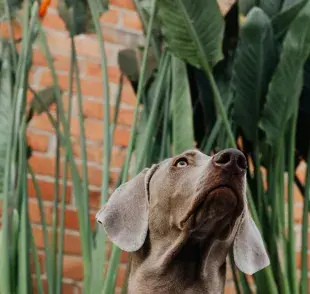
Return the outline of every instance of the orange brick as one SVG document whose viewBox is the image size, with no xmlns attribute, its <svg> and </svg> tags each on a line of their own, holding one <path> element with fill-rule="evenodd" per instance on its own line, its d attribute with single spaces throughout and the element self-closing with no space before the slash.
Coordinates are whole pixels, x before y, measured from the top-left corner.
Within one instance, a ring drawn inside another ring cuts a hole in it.
<svg viewBox="0 0 310 294">
<path fill-rule="evenodd" d="M 87 156 L 87 160 L 91 162 L 95 162 L 101 164 L 103 160 L 103 150 L 101 146 L 93 145 L 87 145 L 86 148 Z M 112 150 L 111 166 L 114 167 L 121 167 L 124 161 L 126 154 L 126 150 Z M 74 155 L 78 158 L 82 158 L 82 153 L 79 142 L 75 142 L 73 145 L 73 151 Z"/>
<path fill-rule="evenodd" d="M 300 270 L 301 266 L 301 254 L 302 253 L 298 252 L 296 254 L 296 264 L 297 268 L 299 268 Z M 307 257 L 307 258 L 308 268 L 310 264 L 310 255 L 308 252 Z"/>
<path fill-rule="evenodd" d="M 40 175 L 44 175 L 53 177 L 55 176 L 56 162 L 55 158 L 50 157 L 46 157 L 35 155 L 34 155 L 29 159 L 29 163 L 32 168 L 36 174 Z M 60 161 L 59 172 L 59 178 L 65 177 L 64 176 L 64 165 L 63 160 Z M 69 167 L 67 170 L 68 179 L 71 179 L 71 173 Z"/>
<path fill-rule="evenodd" d="M 0 22 L 0 36 L 3 38 L 9 39 L 10 37 L 10 26 L 8 22 Z M 13 27 L 14 39 L 20 39 L 22 36 L 22 30 L 20 25 L 17 21 L 13 21 L 12 23 Z"/>
<path fill-rule="evenodd" d="M 123 8 L 134 10 L 136 9 L 135 5 L 133 0 L 110 0 L 110 4 L 113 5 Z"/>
<path fill-rule="evenodd" d="M 124 102 L 130 105 L 131 105 L 135 106 L 136 102 L 136 95 L 131 85 L 126 85 L 126 83 L 123 87 L 123 89 L 121 99 Z"/>
<path fill-rule="evenodd" d="M 296 174 L 299 179 L 301 182 L 301 183 L 305 184 L 305 179 L 306 175 L 307 165 L 303 160 L 298 166 L 296 170 Z"/>
<path fill-rule="evenodd" d="M 40 270 L 42 274 L 45 270 L 45 255 L 43 253 L 39 252 L 37 252 L 39 261 L 40 269 Z M 35 271 L 35 267 L 33 255 L 31 253 L 30 255 L 30 267 L 32 272 L 34 272 Z"/>
<path fill-rule="evenodd" d="M 75 280 L 82 280 L 83 278 L 83 262 L 81 257 L 65 256 L 64 257 L 63 276 L 63 277 L 68 278 Z"/>
<path fill-rule="evenodd" d="M 105 118 L 104 117 L 104 104 L 101 103 L 97 101 L 89 100 L 84 100 L 83 103 L 83 113 L 85 117 L 101 119 Z M 119 124 L 117 125 L 124 125 L 131 126 L 133 119 L 134 110 L 132 109 L 128 109 L 120 108 L 119 110 L 117 123 Z M 113 122 L 114 116 L 114 109 L 110 109 L 110 122 Z"/>
<path fill-rule="evenodd" d="M 104 98 L 104 94 L 103 89 L 104 91 L 104 86 L 101 80 L 93 80 L 81 79 L 81 90 L 83 95 L 88 96 L 102 98 L 100 99 Z"/>
<path fill-rule="evenodd" d="M 295 204 L 294 209 L 294 215 L 295 223 L 301 224 L 303 221 L 303 206 L 300 205 L 296 206 Z M 308 214 L 308 221 L 310 224 L 310 214 Z"/>
<path fill-rule="evenodd" d="M 65 225 L 66 229 L 79 230 L 79 226 L 77 210 L 75 209 L 70 208 L 66 208 L 65 221 Z M 39 224 L 41 223 L 41 217 L 39 208 L 37 200 L 33 200 L 28 202 L 29 212 L 29 217 L 31 222 Z M 54 206 L 45 204 L 44 207 L 44 211 L 47 225 L 52 225 L 53 207 Z M 89 213 L 91 228 L 93 230 L 95 226 L 95 214 L 93 213 Z M 58 215 L 60 212 L 60 210 L 58 210 Z"/>
<path fill-rule="evenodd" d="M 124 27 L 133 29 L 138 30 L 142 30 L 142 24 L 139 16 L 137 12 L 131 12 L 127 11 L 129 12 L 124 12 L 122 15 L 123 23 Z"/>
<path fill-rule="evenodd" d="M 46 33 L 47 42 L 52 53 L 54 52 L 56 53 L 60 53 L 63 55 L 65 55 L 70 56 L 71 48 L 71 42 L 68 34 L 66 33 L 67 34 L 60 32 L 54 32 L 50 30 Z"/>
<path fill-rule="evenodd" d="M 76 293 L 76 289 L 78 289 L 79 288 L 74 285 L 69 283 L 62 283 L 62 293 L 69 294 L 74 294 Z M 42 279 L 43 289 L 44 293 L 48 293 L 48 284 L 46 279 Z M 33 278 L 33 293 L 37 294 L 38 292 L 39 294 L 36 283 L 36 280 L 37 279 Z"/>
<path fill-rule="evenodd" d="M 101 16 L 100 21 L 104 23 L 115 24 L 117 24 L 119 21 L 119 11 L 117 9 L 111 8 Z"/>
<path fill-rule="evenodd" d="M 81 255 L 81 237 L 67 232 L 64 232 L 64 243 L 63 252 L 66 254 L 70 254 Z M 44 249 L 45 247 L 43 235 L 43 230 L 39 227 L 34 227 L 33 226 L 32 231 L 35 241 L 36 247 L 40 249 Z M 48 229 L 48 242 L 51 242 L 53 234 L 52 229 Z M 60 238 L 60 234 L 58 231 L 58 238 Z"/>
<path fill-rule="evenodd" d="M 37 180 L 37 182 L 43 200 L 50 201 L 54 201 L 55 187 L 55 183 L 51 182 L 47 182 L 42 180 Z M 34 188 L 34 184 L 32 180 L 33 179 L 28 179 L 28 196 L 33 198 L 37 196 Z M 71 198 L 72 189 L 69 185 L 66 188 L 65 200 L 67 204 L 70 200 Z M 63 189 L 63 185 L 59 183 L 59 201 L 61 201 L 61 198 Z"/>
<path fill-rule="evenodd" d="M 116 283 L 116 287 L 122 287 L 124 283 L 126 275 L 126 266 L 121 265 L 121 267 L 120 265 L 117 272 Z"/>
<path fill-rule="evenodd" d="M 94 77 L 99 79 L 103 78 L 102 77 L 101 65 L 97 63 L 91 62 L 87 62 L 86 65 L 86 76 Z M 109 66 L 108 69 L 109 81 L 117 84 L 118 82 L 119 84 L 121 74 L 120 69 L 116 66 Z M 128 80 L 125 80 L 123 81 L 128 83 Z"/>
<path fill-rule="evenodd" d="M 47 131 L 52 132 L 54 132 L 54 128 L 49 119 L 46 113 L 42 113 L 44 114 L 34 116 L 31 121 L 30 124 L 31 127 L 35 129 Z M 52 115 L 55 119 L 55 115 L 52 114 Z"/>
<path fill-rule="evenodd" d="M 87 139 L 95 141 L 102 141 L 103 139 L 104 132 L 103 125 L 102 121 L 97 120 L 89 119 L 86 118 L 84 121 L 85 135 Z M 116 127 L 115 131 L 114 140 L 114 144 L 120 146 L 127 146 L 130 138 L 130 130 L 124 129 L 123 129 Z M 71 125 L 71 135 L 76 137 L 80 137 L 80 132 L 79 123 L 77 118 L 72 118 Z"/>
<path fill-rule="evenodd" d="M 235 294 L 237 293 L 235 289 L 235 286 L 233 282 L 229 282 L 231 283 L 226 283 L 224 291 L 224 294 Z"/>
<path fill-rule="evenodd" d="M 54 84 L 52 76 L 49 70 L 45 70 L 45 71 L 40 72 L 39 82 L 41 87 L 45 87 L 50 86 Z M 69 88 L 69 77 L 67 73 L 58 73 L 57 76 L 57 80 L 59 87 L 62 91 L 68 90 Z M 74 89 L 76 89 L 75 84 L 74 82 Z"/>
<path fill-rule="evenodd" d="M 100 57 L 100 53 L 99 46 L 97 39 L 93 39 L 89 37 L 87 37 L 83 35 L 76 38 L 76 47 L 77 53 L 79 56 L 95 58 L 99 58 Z"/>
<path fill-rule="evenodd" d="M 33 150 L 42 152 L 46 152 L 48 149 L 49 141 L 50 137 L 47 135 L 35 133 L 28 131 L 27 134 L 27 142 L 28 144 Z"/>
<path fill-rule="evenodd" d="M 296 184 L 294 184 L 293 191 L 294 198 L 294 202 L 295 204 L 298 203 L 303 203 L 303 197 L 299 189 Z M 287 186 L 284 190 L 285 196 L 285 200 L 289 199 L 288 198 L 288 191 Z"/>
<path fill-rule="evenodd" d="M 49 12 L 50 13 L 47 13 L 43 19 L 42 24 L 43 26 L 47 28 L 51 28 L 55 30 L 59 30 L 63 31 L 67 29 L 66 28 L 65 24 L 58 14 L 57 13 L 53 13 Z"/>
<path fill-rule="evenodd" d="M 71 61 L 69 56 L 65 56 L 57 54 L 53 54 L 53 63 L 54 65 L 56 70 L 60 70 L 69 72 L 70 70 L 70 65 Z M 36 48 L 34 49 L 33 50 L 33 64 L 37 66 L 46 67 L 48 67 L 48 64 L 43 52 L 37 48 Z M 78 58 L 78 61 L 80 73 L 83 71 L 83 64 Z M 49 69 L 46 70 L 49 71 Z"/>
<path fill-rule="evenodd" d="M 90 190 L 89 193 L 89 204 L 90 208 L 97 209 L 101 208 L 100 207 L 100 202 L 101 192 L 99 191 Z"/>
</svg>

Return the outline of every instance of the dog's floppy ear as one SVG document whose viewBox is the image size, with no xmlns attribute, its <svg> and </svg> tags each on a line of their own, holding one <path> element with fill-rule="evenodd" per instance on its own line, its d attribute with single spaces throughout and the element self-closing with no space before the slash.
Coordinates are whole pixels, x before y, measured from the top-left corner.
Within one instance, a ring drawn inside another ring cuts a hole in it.
<svg viewBox="0 0 310 294">
<path fill-rule="evenodd" d="M 264 244 L 260 233 L 254 222 L 250 216 L 248 210 L 246 209 L 243 217 L 239 226 L 234 242 L 233 248 L 234 256 L 234 260 L 238 268 L 244 273 L 251 275 L 260 270 L 266 267 L 270 264 L 270 261 L 264 246 Z"/>
<path fill-rule="evenodd" d="M 131 180 L 123 184 L 115 190 L 104 207 L 96 214 L 97 223 L 102 224 L 108 236 L 114 244 L 123 250 L 129 252 L 136 251 L 142 247 L 146 237 L 148 229 L 148 183 L 150 179 L 150 169 L 145 169 Z"/>
</svg>

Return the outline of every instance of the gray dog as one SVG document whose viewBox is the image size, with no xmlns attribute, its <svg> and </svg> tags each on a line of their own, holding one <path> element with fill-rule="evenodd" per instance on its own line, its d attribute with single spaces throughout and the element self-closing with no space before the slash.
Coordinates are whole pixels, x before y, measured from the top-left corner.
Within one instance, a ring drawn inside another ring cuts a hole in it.
<svg viewBox="0 0 310 294">
<path fill-rule="evenodd" d="M 144 170 L 134 178 L 116 189 L 105 206 L 98 213 L 96 217 L 98 222 L 102 224 L 109 238 L 124 251 L 133 252 L 128 290 L 130 294 L 175 293 L 223 293 L 225 284 L 226 264 L 226 258 L 231 247 L 233 247 L 234 259 L 236 264 L 241 271 L 250 275 L 269 265 L 269 259 L 266 253 L 260 233 L 249 214 L 245 193 L 247 161 L 244 155 L 236 149 L 227 149 L 210 157 L 196 150 L 190 150 L 178 156 L 171 158 Z"/>
</svg>

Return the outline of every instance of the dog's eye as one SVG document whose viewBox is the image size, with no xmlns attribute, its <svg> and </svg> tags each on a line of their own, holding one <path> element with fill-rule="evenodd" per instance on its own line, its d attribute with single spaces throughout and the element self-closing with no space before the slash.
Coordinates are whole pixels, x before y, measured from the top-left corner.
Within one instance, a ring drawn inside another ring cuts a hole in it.
<svg viewBox="0 0 310 294">
<path fill-rule="evenodd" d="M 177 160 L 175 164 L 173 164 L 177 167 L 182 168 L 188 166 L 188 162 L 186 158 L 180 158 L 182 159 Z"/>
</svg>

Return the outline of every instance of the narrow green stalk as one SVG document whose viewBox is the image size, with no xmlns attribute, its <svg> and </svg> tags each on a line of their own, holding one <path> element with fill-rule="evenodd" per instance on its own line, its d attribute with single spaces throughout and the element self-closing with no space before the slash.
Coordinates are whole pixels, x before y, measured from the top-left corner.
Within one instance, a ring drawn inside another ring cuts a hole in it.
<svg viewBox="0 0 310 294">
<path fill-rule="evenodd" d="M 98 38 L 99 45 L 101 57 L 101 70 L 103 75 L 104 95 L 105 100 L 104 107 L 104 154 L 103 165 L 104 169 L 103 176 L 102 188 L 101 201 L 102 206 L 107 200 L 109 192 L 109 172 L 111 152 L 111 144 L 110 121 L 110 109 L 109 86 L 107 58 L 105 53 L 104 44 L 104 39 L 100 23 L 100 18 L 94 2 L 90 0 L 88 0 L 88 5 L 89 5 L 92 17 L 95 27 L 96 34 Z"/>
<path fill-rule="evenodd" d="M 142 22 L 144 32 L 147 32 L 147 30 L 150 24 L 151 20 L 147 20 L 143 11 L 143 9 L 141 6 L 141 1 L 137 0 L 133 0 L 134 3 L 137 11 Z M 161 46 L 156 40 L 152 34 L 151 38 L 150 43 L 153 49 L 155 56 L 157 60 L 160 60 L 161 52 L 160 48 Z"/>
<path fill-rule="evenodd" d="M 12 18 L 9 5 L 9 0 L 5 0 L 4 7 L 5 5 L 5 14 L 8 21 L 9 27 L 9 33 L 10 43 L 12 55 L 12 60 L 14 69 L 16 68 L 17 64 L 17 59 L 15 43 L 14 36 L 14 32 L 12 22 Z"/>
<path fill-rule="evenodd" d="M 56 289 L 57 264 L 57 251 L 58 235 L 57 231 L 58 223 L 58 211 L 59 193 L 59 189 L 60 167 L 60 141 L 59 137 L 56 137 L 56 163 L 55 168 L 54 191 L 54 197 L 52 213 L 52 238 L 50 246 L 51 250 L 50 249 L 51 259 L 51 270 L 52 274 L 50 282 L 53 288 L 53 293 L 55 293 Z M 60 123 L 58 111 L 58 106 L 57 108 L 57 116 L 56 121 Z"/>
<path fill-rule="evenodd" d="M 233 253 L 231 250 L 229 253 L 230 267 L 232 272 L 235 288 L 235 289 L 237 293 L 237 294 L 241 294 L 241 290 L 239 284 L 238 277 L 237 275 L 235 266 L 233 260 L 234 260 Z"/>
<path fill-rule="evenodd" d="M 77 207 L 81 207 L 83 201 L 81 192 L 81 188 L 80 177 L 78 172 L 76 163 L 74 159 L 72 143 L 70 137 L 70 130 L 68 126 L 68 122 L 63 108 L 61 94 L 52 56 L 48 47 L 46 37 L 44 32 L 41 26 L 39 28 L 40 37 L 42 42 L 41 42 L 49 67 L 51 71 L 53 82 L 55 86 L 55 95 L 57 100 L 57 104 L 59 108 L 60 120 L 62 124 L 64 130 L 63 143 L 67 151 L 68 156 L 71 167 L 73 184 L 74 186 L 75 196 Z M 84 227 L 83 222 L 87 216 L 84 215 L 84 210 L 78 209 L 78 216 L 81 235 L 82 247 L 82 255 L 83 259 L 84 271 L 86 273 L 86 277 L 89 277 L 91 270 L 90 243 L 87 238 L 88 234 Z M 89 286 L 90 282 L 87 280 L 84 284 L 85 292 L 88 293 Z"/>
<path fill-rule="evenodd" d="M 244 273 L 240 272 L 239 273 L 239 277 L 240 283 L 242 287 L 243 292 L 241 293 L 246 294 L 252 294 L 252 292 L 248 282 Z"/>
<path fill-rule="evenodd" d="M 216 122 L 212 129 L 207 141 L 206 146 L 202 146 L 204 153 L 208 154 L 210 153 L 216 139 L 222 126 L 222 121 L 221 117 L 219 117 Z M 230 107 L 233 100 L 233 96 L 231 95 L 230 95 L 225 106 L 225 111 L 228 111 L 229 107 Z"/>
<path fill-rule="evenodd" d="M 172 83 L 169 83 L 168 90 L 167 88 L 165 100 L 164 115 L 163 129 L 162 136 L 161 148 L 160 155 L 160 160 L 164 160 L 164 159 L 167 155 L 167 149 L 169 148 L 168 144 L 167 135 L 169 131 L 170 110 L 170 90 L 171 92 L 170 85 Z M 170 75 L 169 82 L 171 79 L 171 73 Z"/>
<path fill-rule="evenodd" d="M 107 276 L 105 280 L 104 288 L 103 293 L 113 293 L 115 288 L 116 277 L 117 275 L 121 252 L 121 251 L 117 246 L 113 245 L 111 256 L 109 263 L 108 272 Z"/>
<path fill-rule="evenodd" d="M 309 167 L 310 161 L 310 147 L 308 150 L 307 166 L 306 181 L 306 185 L 304 199 L 303 212 L 302 233 L 302 237 L 301 260 L 301 275 L 299 287 L 300 291 L 300 294 L 307 294 L 309 293 L 308 282 L 308 272 L 309 268 L 308 259 L 308 250 L 309 246 L 308 241 L 309 216 L 310 200 L 310 165 Z"/>
<path fill-rule="evenodd" d="M 289 150 L 290 150 L 289 160 L 288 175 L 288 247 L 287 249 L 288 253 L 287 257 L 288 263 L 288 279 L 290 286 L 292 294 L 297 294 L 298 290 L 296 272 L 296 257 L 295 259 L 296 253 L 295 241 L 294 226 L 295 223 L 294 218 L 294 186 L 295 164 L 295 147 L 296 133 L 298 110 L 298 103 L 296 103 L 295 109 L 291 123 L 289 126 L 290 134 Z"/>
<path fill-rule="evenodd" d="M 31 250 L 33 259 L 34 261 L 35 273 L 36 277 L 37 293 L 40 294 L 44 294 L 43 285 L 41 278 L 41 272 L 39 258 L 37 251 L 33 234 L 32 235 L 30 224 L 28 219 L 28 229 L 30 233 Z"/>
<path fill-rule="evenodd" d="M 18 191 L 22 200 L 21 203 L 21 213 L 20 230 L 19 243 L 18 266 L 18 294 L 25 294 L 30 293 L 30 282 L 31 274 L 29 266 L 29 250 L 30 246 L 29 239 L 29 228 L 28 207 L 27 170 L 27 163 L 26 146 L 24 143 L 26 140 L 26 115 L 24 115 L 21 121 L 21 126 L 19 134 L 19 152 L 22 154 L 21 159 L 19 162 L 19 176 L 18 180 L 22 183 Z"/>
<path fill-rule="evenodd" d="M 145 80 L 145 76 L 147 65 L 147 60 L 150 41 L 155 14 L 156 8 L 156 0 L 153 0 L 152 5 L 152 10 L 149 24 L 148 29 L 146 41 L 146 45 L 144 51 L 141 68 L 136 101 L 136 105 L 132 127 L 129 145 L 128 146 L 126 157 L 124 164 L 124 168 L 122 180 L 122 183 L 126 182 L 128 177 L 129 167 L 130 162 L 133 150 L 135 138 L 136 136 L 139 106 L 142 97 Z M 110 260 L 110 266 L 108 272 L 107 271 L 106 284 L 105 282 L 103 293 L 110 293 L 106 291 L 114 284 L 116 267 L 114 267 L 118 262 L 121 250 L 115 246 L 113 246 L 112 250 L 112 254 Z"/>
<path fill-rule="evenodd" d="M 60 209 L 60 217 L 59 224 L 60 230 L 59 234 L 58 251 L 58 264 L 56 278 L 56 294 L 62 294 L 62 284 L 63 262 L 64 237 L 65 225 L 65 212 L 66 214 L 65 206 L 67 189 L 68 169 L 68 160 L 69 162 L 67 150 L 65 154 L 64 167 L 64 176 L 62 185 L 62 189 Z M 68 127 L 70 130 L 72 110 L 73 88 L 73 84 L 75 60 L 73 50 L 71 50 L 70 68 L 69 75 L 69 87 L 68 100 L 69 98 L 68 105 Z"/>
<path fill-rule="evenodd" d="M 122 288 L 121 294 L 127 294 L 128 288 L 129 277 L 130 273 L 131 265 L 131 259 L 129 255 L 129 260 L 126 265 L 125 280 L 123 285 Z"/>
<path fill-rule="evenodd" d="M 257 140 L 256 138 L 254 145 L 254 154 L 253 156 L 255 168 L 256 187 L 257 199 L 257 203 L 258 215 L 260 222 L 262 222 L 263 212 L 263 188 L 262 181 L 261 170 L 260 157 L 259 159 L 260 153 L 258 141 L 258 136 L 256 135 Z"/>
<path fill-rule="evenodd" d="M 143 91 L 145 86 L 145 78 L 147 66 L 147 61 L 150 44 L 154 22 L 155 14 L 156 10 L 157 0 L 153 0 L 152 3 L 151 14 L 147 31 L 145 48 L 143 54 L 142 62 L 141 66 L 139 82 L 138 83 L 138 87 L 136 99 L 136 104 L 130 139 L 124 164 L 124 168 L 123 181 L 121 182 L 126 182 L 128 175 L 129 165 L 131 158 L 134 146 L 135 139 L 137 130 L 137 124 L 139 111 L 139 107 L 143 95 Z"/>
<path fill-rule="evenodd" d="M 137 160 L 138 164 L 137 165 L 137 173 L 143 166 L 143 161 L 147 152 L 147 148 L 149 148 L 149 143 L 153 134 L 153 130 L 156 124 L 158 117 L 158 112 L 164 96 L 162 93 L 163 89 L 164 82 L 166 78 L 166 74 L 170 63 L 170 56 L 165 51 L 163 54 L 163 65 L 159 70 L 154 97 L 154 102 L 152 106 L 152 109 L 147 122 L 146 131 L 143 138 L 140 157 Z"/>
<path fill-rule="evenodd" d="M 27 169 L 28 167 L 28 172 L 30 175 L 33 183 L 36 196 L 38 203 L 40 215 L 41 225 L 42 230 L 43 234 L 44 252 L 46 257 L 47 262 L 46 263 L 47 280 L 48 286 L 48 293 L 53 293 L 53 285 L 51 285 L 52 278 L 51 280 L 51 278 L 53 274 L 51 265 L 52 263 L 50 251 L 50 244 L 49 244 L 47 228 L 46 220 L 42 198 L 42 196 L 38 183 L 32 168 L 28 163 Z"/>
<path fill-rule="evenodd" d="M 210 84 L 214 97 L 214 103 L 219 114 L 224 124 L 226 131 L 227 131 L 228 139 L 230 146 L 236 148 L 236 144 L 235 140 L 227 115 L 227 113 L 223 104 L 221 96 L 213 75 L 209 65 L 205 58 L 202 61 L 202 65 L 206 75 L 208 77 Z"/>
<path fill-rule="evenodd" d="M 74 39 L 72 34 L 71 39 L 71 45 L 73 57 L 75 61 L 74 63 L 77 91 L 78 113 L 80 132 L 80 146 L 82 153 L 82 182 L 81 182 L 84 202 L 81 207 L 78 207 L 78 209 L 84 209 L 84 214 L 85 218 L 83 223 L 85 228 L 84 227 L 85 232 L 88 232 L 88 237 L 87 239 L 89 243 L 89 248 L 90 252 L 88 253 L 91 257 L 91 232 L 90 219 L 88 215 L 89 211 L 89 206 L 88 183 L 88 179 L 87 158 L 86 141 L 84 123 L 83 105 L 82 96 L 82 92 L 78 64 L 75 43 Z M 91 279 L 89 271 L 87 274 L 89 276 L 87 280 Z M 70 121 L 68 118 L 69 123 L 70 125 Z"/>
<path fill-rule="evenodd" d="M 116 101 L 114 111 L 113 122 L 111 126 L 111 135 L 112 141 L 113 141 L 115 130 L 116 127 L 119 114 L 121 100 L 123 87 L 124 78 L 123 74 L 121 74 L 118 86 L 118 89 L 116 97 Z"/>
</svg>

